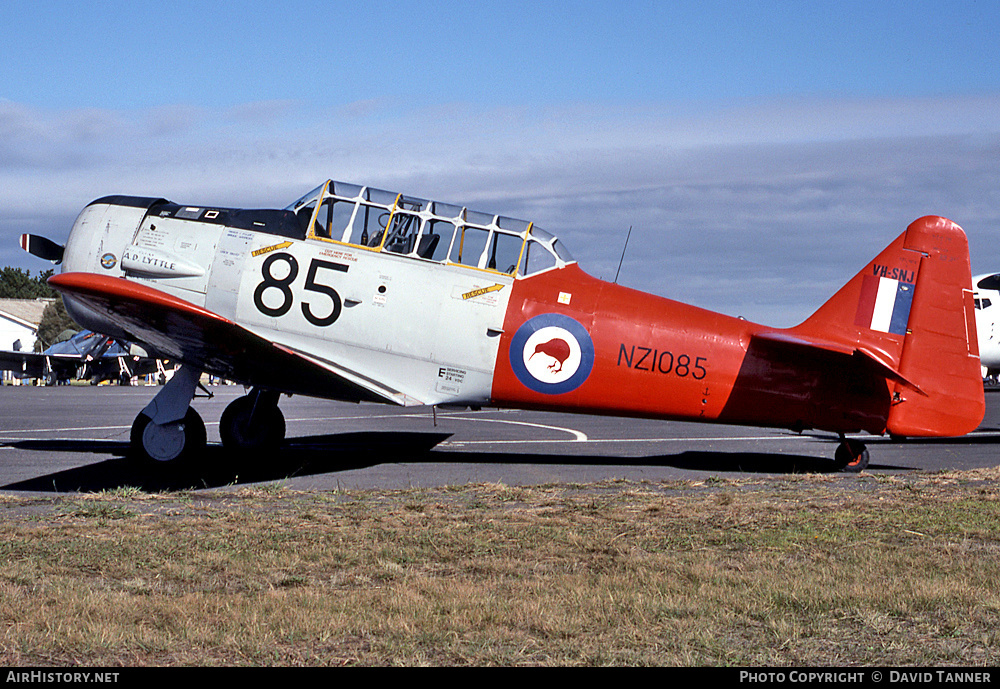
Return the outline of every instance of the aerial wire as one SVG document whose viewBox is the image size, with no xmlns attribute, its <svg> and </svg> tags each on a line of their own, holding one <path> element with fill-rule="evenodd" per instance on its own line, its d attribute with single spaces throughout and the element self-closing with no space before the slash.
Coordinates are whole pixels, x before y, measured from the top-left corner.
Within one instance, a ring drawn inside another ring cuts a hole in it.
<svg viewBox="0 0 1000 689">
<path fill-rule="evenodd" d="M 626 239 L 622 254 L 620 260 L 614 283 L 617 284 L 618 279 L 627 246 L 631 232 L 633 226 L 630 226 Z"/>
</svg>

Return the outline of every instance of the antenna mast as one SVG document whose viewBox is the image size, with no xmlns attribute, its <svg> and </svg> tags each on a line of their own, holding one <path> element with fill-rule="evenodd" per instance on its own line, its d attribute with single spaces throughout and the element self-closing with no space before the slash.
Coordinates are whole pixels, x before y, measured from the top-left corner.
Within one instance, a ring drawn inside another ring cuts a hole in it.
<svg viewBox="0 0 1000 689">
<path fill-rule="evenodd" d="M 630 226 L 623 249 L 618 268 L 614 282 L 616 285 L 619 276 L 622 264 L 629 239 L 631 232 L 632 226 Z"/>
</svg>

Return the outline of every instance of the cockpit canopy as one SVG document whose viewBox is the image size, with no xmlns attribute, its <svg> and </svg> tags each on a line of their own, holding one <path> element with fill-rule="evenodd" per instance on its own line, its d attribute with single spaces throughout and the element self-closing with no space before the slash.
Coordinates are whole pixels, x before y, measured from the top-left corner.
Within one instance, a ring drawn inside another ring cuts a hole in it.
<svg viewBox="0 0 1000 689">
<path fill-rule="evenodd" d="M 574 261 L 556 237 L 528 222 L 502 216 L 485 214 L 459 206 L 417 198 L 373 188 L 329 180 L 290 205 L 286 210 L 294 213 L 306 237 L 348 244 L 374 251 L 385 251 L 427 260 L 522 276 L 565 265 Z"/>
<path fill-rule="evenodd" d="M 978 279 L 975 286 L 980 289 L 995 291 L 1000 291 L 1000 274 L 994 274 L 985 276 Z"/>
</svg>

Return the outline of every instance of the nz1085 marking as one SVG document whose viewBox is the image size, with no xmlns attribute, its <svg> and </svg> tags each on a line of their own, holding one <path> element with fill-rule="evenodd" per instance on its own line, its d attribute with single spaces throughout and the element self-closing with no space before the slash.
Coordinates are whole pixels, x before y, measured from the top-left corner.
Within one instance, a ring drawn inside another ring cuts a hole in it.
<svg viewBox="0 0 1000 689">
<path fill-rule="evenodd" d="M 258 311 L 268 316 L 275 317 L 283 316 L 291 309 L 294 298 L 292 286 L 299 274 L 298 260 L 291 254 L 284 252 L 270 253 L 262 264 L 261 270 L 263 279 L 254 290 L 254 303 Z M 348 273 L 349 265 L 313 258 L 309 264 L 303 289 L 325 295 L 331 302 L 330 313 L 318 316 L 312 311 L 311 302 L 301 302 L 301 309 L 304 317 L 312 324 L 321 327 L 329 326 L 338 319 L 342 311 L 342 300 L 339 294 L 332 286 L 325 284 L 319 276 L 321 271 L 326 270 Z M 281 294 L 282 300 L 277 306 L 268 306 L 264 301 L 264 295 L 270 290 L 276 290 Z M 280 261 L 287 264 L 287 275 L 281 278 L 275 277 L 272 272 L 273 264 Z"/>
<path fill-rule="evenodd" d="M 703 379 L 707 374 L 706 365 L 707 357 L 692 357 L 686 354 L 675 355 L 667 350 L 660 351 L 654 348 L 650 348 L 634 345 L 630 347 L 620 343 L 617 365 L 624 365 L 635 370 L 646 371 L 667 375 L 672 374 L 682 378 L 689 377 L 699 380 Z"/>
</svg>

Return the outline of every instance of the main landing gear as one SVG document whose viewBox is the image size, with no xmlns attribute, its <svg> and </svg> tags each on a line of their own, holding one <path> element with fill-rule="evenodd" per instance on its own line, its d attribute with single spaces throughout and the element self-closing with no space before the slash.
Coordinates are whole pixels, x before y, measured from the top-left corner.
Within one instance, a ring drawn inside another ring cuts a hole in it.
<svg viewBox="0 0 1000 689">
<path fill-rule="evenodd" d="M 866 469 L 869 463 L 869 452 L 864 443 L 860 441 L 852 439 L 848 439 L 841 434 L 841 441 L 835 453 L 834 459 L 837 470 L 852 473 L 857 473 Z"/>
<path fill-rule="evenodd" d="M 140 459 L 154 465 L 179 464 L 192 459 L 202 452 L 206 445 L 205 425 L 198 413 L 190 406 L 201 373 L 182 366 L 147 406 L 137 416 L 132 426 L 130 439 L 133 452 Z M 220 420 L 220 434 L 225 448 L 255 453 L 277 449 L 285 438 L 285 420 L 277 405 L 279 394 L 272 391 L 263 391 L 255 388 L 247 395 L 232 401 L 224 411 Z"/>
<path fill-rule="evenodd" d="M 224 447 L 254 452 L 276 450 L 284 439 L 286 427 L 283 415 L 277 404 L 280 393 L 255 389 L 247 395 L 231 402 L 224 411 L 220 420 L 220 434 Z"/>
<path fill-rule="evenodd" d="M 137 416 L 132 426 L 130 437 L 132 449 L 141 459 L 153 464 L 178 463 L 191 458 L 203 450 L 206 442 L 206 434 L 204 422 L 195 410 L 189 406 L 201 373 L 181 365 L 163 388 Z"/>
</svg>

